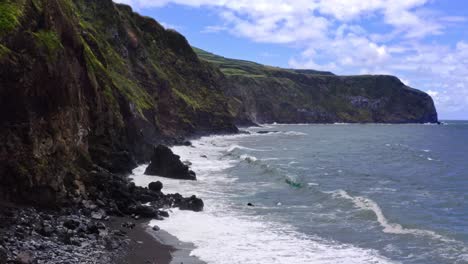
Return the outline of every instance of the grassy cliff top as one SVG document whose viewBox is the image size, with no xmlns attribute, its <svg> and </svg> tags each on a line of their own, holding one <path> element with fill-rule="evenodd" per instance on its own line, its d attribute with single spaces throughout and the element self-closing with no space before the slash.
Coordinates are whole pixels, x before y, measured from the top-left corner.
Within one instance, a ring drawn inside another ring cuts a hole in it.
<svg viewBox="0 0 468 264">
<path fill-rule="evenodd" d="M 197 54 L 200 58 L 213 64 L 217 66 L 224 74 L 229 75 L 240 75 L 250 77 L 258 77 L 275 76 L 279 72 L 284 72 L 305 74 L 312 75 L 320 75 L 333 76 L 334 74 L 330 72 L 325 71 L 321 71 L 301 69 L 285 69 L 277 67 L 269 66 L 249 61 L 227 58 L 211 53 L 195 47 L 192 47 Z"/>
</svg>

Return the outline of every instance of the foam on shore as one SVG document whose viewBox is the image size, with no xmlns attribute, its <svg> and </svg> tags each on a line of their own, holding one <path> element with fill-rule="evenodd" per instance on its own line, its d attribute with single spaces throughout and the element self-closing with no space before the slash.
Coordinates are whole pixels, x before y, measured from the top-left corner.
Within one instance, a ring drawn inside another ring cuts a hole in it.
<svg viewBox="0 0 468 264">
<path fill-rule="evenodd" d="M 379 264 L 394 263 L 370 249 L 364 249 L 346 244 L 342 244 L 316 237 L 307 236 L 297 231 L 291 226 L 270 221 L 261 216 L 245 212 L 246 208 L 237 208 L 230 203 L 232 196 L 238 195 L 234 190 L 241 187 L 244 192 L 250 187 L 254 193 L 256 186 L 238 186 L 237 180 L 228 173 L 229 169 L 243 160 L 228 154 L 233 145 L 242 150 L 236 139 L 250 135 L 233 135 L 231 136 L 222 136 L 204 137 L 192 142 L 193 147 L 183 146 L 173 147 L 173 151 L 181 156 L 182 160 L 189 160 L 192 164 L 192 168 L 197 174 L 197 181 L 184 181 L 144 175 L 145 164 L 134 170 L 132 177 L 137 185 L 146 186 L 150 181 L 160 180 L 164 185 L 163 191 L 167 193 L 179 192 L 183 195 L 195 194 L 205 200 L 205 208 L 203 212 L 182 211 L 177 209 L 170 210 L 170 217 L 163 221 L 152 221 L 150 225 L 157 225 L 177 238 L 181 241 L 191 243 L 195 246 L 191 254 L 208 263 L 222 264 L 227 263 L 251 264 L 258 263 L 315 263 L 319 264 L 330 263 L 370 263 Z M 250 156 L 243 157 L 252 160 Z"/>
</svg>

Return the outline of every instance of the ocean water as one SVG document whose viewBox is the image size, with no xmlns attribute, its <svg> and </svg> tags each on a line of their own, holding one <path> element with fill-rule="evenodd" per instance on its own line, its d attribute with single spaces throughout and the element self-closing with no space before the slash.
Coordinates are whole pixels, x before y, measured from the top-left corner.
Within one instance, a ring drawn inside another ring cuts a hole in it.
<svg viewBox="0 0 468 264">
<path fill-rule="evenodd" d="M 156 180 L 164 182 L 164 192 L 178 192 L 186 195 L 195 194 L 205 200 L 205 210 L 199 213 L 176 210 L 170 210 L 171 217 L 163 221 L 151 221 L 152 225 L 156 224 L 182 241 L 194 243 L 195 248 L 191 254 L 208 263 L 334 263 L 359 263 L 468 264 L 468 122 L 449 122 L 445 125 L 353 125 L 349 124 L 321 125 L 268 125 L 258 128 L 248 128 L 251 134 L 206 137 L 193 141 L 193 147 L 176 146 L 173 151 L 192 163 L 192 168 L 197 174 L 198 182 L 182 181 L 143 175 L 146 164 L 136 168 L 132 176 L 137 184 L 144 185 Z M 270 134 L 256 134 L 260 130 L 278 131 Z M 255 204 L 251 208 L 247 203 Z"/>
</svg>

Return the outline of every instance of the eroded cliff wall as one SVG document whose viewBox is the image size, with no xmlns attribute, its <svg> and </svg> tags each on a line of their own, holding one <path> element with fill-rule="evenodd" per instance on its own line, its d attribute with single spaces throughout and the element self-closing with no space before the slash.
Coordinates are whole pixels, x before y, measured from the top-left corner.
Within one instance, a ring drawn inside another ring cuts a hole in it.
<svg viewBox="0 0 468 264">
<path fill-rule="evenodd" d="M 89 173 L 96 165 L 114 172 L 127 172 L 139 161 L 147 160 L 152 150 L 151 145 L 162 139 L 208 132 L 236 132 L 235 127 L 218 80 L 222 74 L 208 63 L 199 60 L 184 37 L 177 32 L 165 29 L 154 20 L 136 14 L 127 6 L 115 4 L 110 0 L 2 0 L 0 6 L 0 196 L 6 199 L 45 204 L 58 201 L 67 201 L 76 196 L 85 195 Z"/>
</svg>

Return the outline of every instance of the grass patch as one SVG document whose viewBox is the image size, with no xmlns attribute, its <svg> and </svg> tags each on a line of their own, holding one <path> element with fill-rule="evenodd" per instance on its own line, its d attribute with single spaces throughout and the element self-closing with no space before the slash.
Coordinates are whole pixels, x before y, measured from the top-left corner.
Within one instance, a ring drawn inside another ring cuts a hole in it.
<svg viewBox="0 0 468 264">
<path fill-rule="evenodd" d="M 56 59 L 58 54 L 56 53 L 60 50 L 63 50 L 64 48 L 61 42 L 60 38 L 56 32 L 51 30 L 42 30 L 37 32 L 33 33 L 34 36 L 36 41 L 37 47 L 45 49 L 48 53 L 49 57 L 52 59 Z"/>
<path fill-rule="evenodd" d="M 182 99 L 186 104 L 190 106 L 194 109 L 200 109 L 201 107 L 199 103 L 195 100 L 188 96 L 178 90 L 174 88 L 173 89 L 175 95 Z"/>
<path fill-rule="evenodd" d="M 0 45 L 0 60 L 2 59 L 10 53 L 11 53 L 11 50 L 5 46 L 1 44 Z"/>
<path fill-rule="evenodd" d="M 143 118 L 143 110 L 147 109 L 151 109 L 154 105 L 154 103 L 148 93 L 141 88 L 136 83 L 122 75 L 118 73 L 114 72 L 110 72 L 110 76 L 112 79 L 114 84 L 117 88 L 130 102 L 134 103 L 138 111 Z"/>
<path fill-rule="evenodd" d="M 5 0 L 1 0 L 0 5 L 0 37 L 2 37 L 10 32 L 20 25 L 20 20 L 23 14 L 23 1 L 16 0 L 16 1 Z"/>
</svg>

